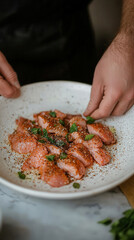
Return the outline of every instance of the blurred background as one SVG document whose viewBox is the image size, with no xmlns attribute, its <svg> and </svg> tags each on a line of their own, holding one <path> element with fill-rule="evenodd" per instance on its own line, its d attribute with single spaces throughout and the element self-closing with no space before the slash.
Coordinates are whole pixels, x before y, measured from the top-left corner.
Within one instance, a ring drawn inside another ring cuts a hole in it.
<svg viewBox="0 0 134 240">
<path fill-rule="evenodd" d="M 122 0 L 93 0 L 91 4 L 89 6 L 89 11 L 91 18 L 95 35 L 96 46 L 97 50 L 97 58 L 99 59 L 103 53 L 105 49 L 106 49 L 113 39 L 118 31 L 120 23 L 121 15 L 121 10 Z"/>
</svg>

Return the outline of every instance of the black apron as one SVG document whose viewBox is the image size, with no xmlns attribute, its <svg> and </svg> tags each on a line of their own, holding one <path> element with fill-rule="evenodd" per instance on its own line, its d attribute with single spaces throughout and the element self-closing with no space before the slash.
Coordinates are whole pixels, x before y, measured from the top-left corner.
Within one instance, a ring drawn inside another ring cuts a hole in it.
<svg viewBox="0 0 134 240">
<path fill-rule="evenodd" d="M 62 0 L 40 0 L 36 1 L 28 0 L 0 0 L 0 49 L 4 54 L 17 73 L 21 84 L 25 84 L 38 81 L 51 80 L 74 80 L 84 82 L 92 82 L 92 76 L 95 64 L 95 52 L 93 32 L 91 26 L 88 15 L 87 6 L 90 1 L 88 0 L 70 0 L 66 1 Z"/>
</svg>

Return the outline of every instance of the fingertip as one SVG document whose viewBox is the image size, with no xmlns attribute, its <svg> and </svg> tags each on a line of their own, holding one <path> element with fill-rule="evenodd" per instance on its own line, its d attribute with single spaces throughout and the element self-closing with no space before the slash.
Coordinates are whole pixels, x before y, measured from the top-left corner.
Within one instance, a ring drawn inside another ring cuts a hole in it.
<svg viewBox="0 0 134 240">
<path fill-rule="evenodd" d="M 85 117 L 91 114 L 90 113 L 88 110 L 87 108 L 83 114 Z"/>
<path fill-rule="evenodd" d="M 21 89 L 19 88 L 21 87 L 19 82 L 18 79 L 14 82 L 13 83 L 13 87 L 14 85 L 17 89 Z"/>
<path fill-rule="evenodd" d="M 12 98 L 18 98 L 21 94 L 21 93 L 20 89 L 16 88 L 14 88 L 14 95 L 13 93 Z"/>
</svg>

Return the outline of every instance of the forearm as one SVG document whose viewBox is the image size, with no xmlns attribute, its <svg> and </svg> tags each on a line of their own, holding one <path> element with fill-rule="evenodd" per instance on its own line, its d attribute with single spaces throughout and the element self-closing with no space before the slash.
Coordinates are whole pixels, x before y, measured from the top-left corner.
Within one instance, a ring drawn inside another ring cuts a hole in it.
<svg viewBox="0 0 134 240">
<path fill-rule="evenodd" d="M 129 37 L 133 39 L 134 39 L 134 0 L 123 0 L 122 12 L 122 16 L 120 29 L 120 33 L 125 34 Z"/>
</svg>

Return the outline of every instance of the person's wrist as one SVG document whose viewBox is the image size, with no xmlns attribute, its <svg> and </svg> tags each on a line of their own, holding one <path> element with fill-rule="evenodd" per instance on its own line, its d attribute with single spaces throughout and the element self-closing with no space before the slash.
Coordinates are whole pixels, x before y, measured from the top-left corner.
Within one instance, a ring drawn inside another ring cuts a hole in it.
<svg viewBox="0 0 134 240">
<path fill-rule="evenodd" d="M 120 31 L 116 36 L 113 41 L 111 45 L 111 49 L 114 53 L 116 51 L 117 54 L 120 53 L 124 55 L 124 57 L 128 57 L 129 56 L 133 58 L 133 62 L 134 60 L 134 36 L 127 35 L 127 34 L 122 31 Z"/>
</svg>

